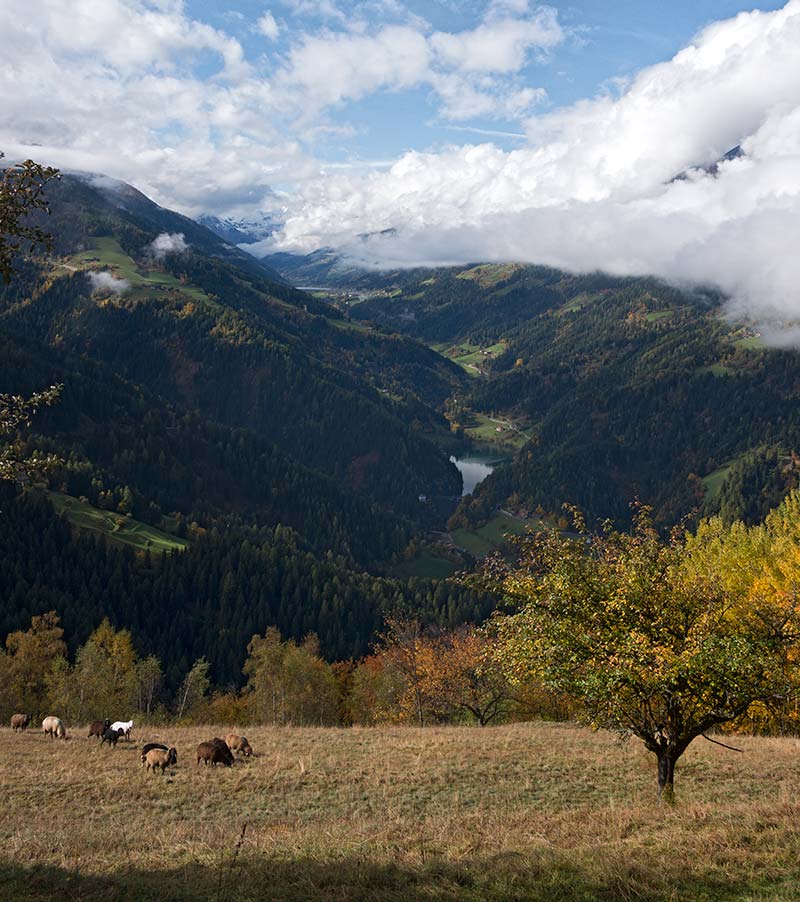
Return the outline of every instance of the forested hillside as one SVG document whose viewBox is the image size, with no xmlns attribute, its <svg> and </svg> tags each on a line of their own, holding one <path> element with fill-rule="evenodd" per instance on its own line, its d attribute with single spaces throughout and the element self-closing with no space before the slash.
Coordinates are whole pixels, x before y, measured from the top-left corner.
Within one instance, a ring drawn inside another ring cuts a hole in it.
<svg viewBox="0 0 800 902">
<path fill-rule="evenodd" d="M 285 636 L 299 640 L 312 632 L 318 634 L 323 652 L 331 661 L 366 655 L 387 614 L 413 614 L 432 624 L 448 626 L 484 619 L 493 608 L 489 597 L 455 584 L 416 580 L 404 582 L 378 577 L 354 569 L 345 558 L 331 554 L 319 556 L 304 548 L 290 528 L 246 529 L 229 523 L 191 537 L 185 552 L 169 554 L 146 551 L 143 555 L 92 534 L 75 534 L 66 521 L 55 516 L 49 502 L 35 494 L 15 499 L 8 488 L 0 490 L 0 541 L 4 550 L 0 567 L 0 635 L 28 626 L 33 616 L 54 609 L 61 615 L 68 643 L 73 651 L 107 616 L 115 626 L 130 629 L 140 655 L 155 654 L 162 660 L 170 686 L 175 687 L 194 661 L 202 656 L 211 662 L 212 681 L 221 686 L 240 683 L 249 638 L 273 625 Z"/>
<path fill-rule="evenodd" d="M 414 572 L 448 573 L 501 543 L 504 529 L 520 532 L 542 515 L 558 519 L 564 504 L 576 504 L 592 519 L 610 517 L 624 524 L 634 498 L 653 505 L 658 523 L 674 523 L 693 510 L 756 522 L 798 481 L 800 363 L 794 351 L 767 350 L 751 327 L 723 320 L 718 296 L 687 293 L 652 280 L 579 275 L 515 264 L 373 273 L 350 268 L 325 251 L 306 259 L 278 255 L 267 267 L 202 227 L 156 205 L 130 187 L 97 177 L 69 176 L 51 188 L 53 251 L 17 261 L 14 279 L 0 291 L 0 393 L 29 394 L 52 384 L 64 385 L 59 399 L 16 438 L 19 455 L 52 454 L 60 460 L 24 498 L 5 497 L 0 525 L 8 551 L 0 575 L 0 631 L 19 629 L 44 610 L 57 609 L 73 649 L 107 614 L 116 628 L 130 628 L 141 652 L 158 654 L 174 684 L 197 657 L 208 656 L 217 682 L 236 682 L 249 636 L 273 625 L 294 640 L 315 631 L 329 659 L 362 655 L 390 612 L 411 611 L 431 622 L 453 625 L 487 616 L 489 600 L 448 581 L 407 579 Z M 444 449 L 478 444 L 509 458 L 456 507 L 462 479 Z M 298 291 L 283 279 L 333 285 L 331 293 Z"/>
<path fill-rule="evenodd" d="M 53 237 L 52 251 L 15 261 L 14 278 L 0 290 L 0 393 L 28 395 L 51 384 L 63 385 L 58 402 L 15 438 L 20 457 L 52 453 L 60 462 L 19 499 L 5 491 L 0 522 L 5 552 L 0 575 L 0 634 L 22 627 L 36 614 L 56 608 L 73 648 L 108 614 L 115 626 L 130 628 L 141 652 L 159 654 L 173 682 L 200 656 L 207 656 L 219 684 L 238 681 L 249 636 L 273 624 L 295 639 L 316 631 L 324 654 L 338 658 L 364 654 L 388 611 L 414 609 L 433 622 L 462 622 L 489 613 L 479 597 L 452 584 L 394 581 L 383 576 L 414 535 L 435 525 L 460 492 L 460 475 L 434 440 L 448 434 L 442 403 L 467 380 L 461 368 L 417 342 L 352 324 L 340 311 L 286 285 L 275 272 L 184 217 L 158 207 L 130 186 L 97 177 L 67 176 L 48 187 L 52 215 L 40 221 Z M 443 508 L 419 498 L 448 499 Z"/>
<path fill-rule="evenodd" d="M 527 517 L 537 510 L 558 515 L 563 504 L 577 504 L 592 518 L 611 517 L 625 523 L 634 497 L 654 505 L 659 522 L 672 523 L 693 510 L 756 522 L 798 480 L 800 358 L 794 350 L 767 349 L 754 329 L 722 318 L 722 298 L 711 293 L 682 291 L 652 279 L 621 279 L 600 274 L 570 275 L 547 268 L 506 264 L 372 274 L 352 271 L 321 253 L 289 266 L 281 255 L 271 258 L 289 279 L 314 267 L 337 287 L 336 303 L 354 318 L 415 337 L 460 363 L 471 378 L 467 388 L 452 395 L 446 407 L 453 430 L 513 447 L 513 461 L 497 469 L 462 506 L 451 525 L 482 523 L 497 508 L 507 507 Z"/>
<path fill-rule="evenodd" d="M 345 485 L 412 519 L 419 511 L 418 495 L 457 495 L 458 474 L 441 451 L 422 434 L 442 427 L 430 405 L 439 403 L 460 383 L 459 369 L 416 343 L 370 333 L 346 322 L 338 312 L 301 293 L 272 282 L 256 261 L 239 262 L 242 254 L 199 226 L 179 232 L 187 221 L 155 206 L 134 191 L 132 203 L 127 190 L 99 189 L 78 178 L 68 178 L 52 189 L 53 220 L 48 222 L 59 255 L 26 267 L 0 297 L 0 329 L 106 363 L 119 375 L 182 407 L 226 425 L 254 430 L 304 464 L 326 472 Z M 153 242 L 160 236 L 185 235 L 177 249 L 154 257 Z"/>
</svg>

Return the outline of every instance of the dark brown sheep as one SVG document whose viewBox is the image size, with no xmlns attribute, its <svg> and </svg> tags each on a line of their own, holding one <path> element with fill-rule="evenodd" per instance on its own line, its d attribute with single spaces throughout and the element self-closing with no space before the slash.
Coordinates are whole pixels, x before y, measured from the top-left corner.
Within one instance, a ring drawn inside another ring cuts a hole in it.
<svg viewBox="0 0 800 902">
<path fill-rule="evenodd" d="M 25 714 L 17 713 L 11 716 L 11 726 L 15 732 L 19 730 L 25 731 L 28 726 L 34 717 L 30 714 Z"/>
<path fill-rule="evenodd" d="M 88 738 L 94 736 L 101 738 L 106 730 L 110 727 L 111 722 L 108 718 L 104 720 L 92 722 L 89 726 Z"/>
<path fill-rule="evenodd" d="M 215 765 L 219 763 L 229 767 L 233 765 L 233 756 L 227 746 L 222 740 L 216 738 L 208 741 L 203 742 L 198 745 L 196 754 L 198 766 L 202 760 L 206 765 L 210 764 Z"/>
<path fill-rule="evenodd" d="M 177 763 L 177 750 L 173 747 L 169 749 L 151 748 L 144 757 L 145 762 L 148 770 L 152 770 L 155 774 L 156 769 L 160 767 L 163 776 L 167 766 L 174 765 Z"/>
<path fill-rule="evenodd" d="M 231 733 L 226 736 L 225 742 L 232 753 L 240 753 L 247 757 L 252 756 L 253 751 L 246 737 L 233 733 Z"/>
</svg>

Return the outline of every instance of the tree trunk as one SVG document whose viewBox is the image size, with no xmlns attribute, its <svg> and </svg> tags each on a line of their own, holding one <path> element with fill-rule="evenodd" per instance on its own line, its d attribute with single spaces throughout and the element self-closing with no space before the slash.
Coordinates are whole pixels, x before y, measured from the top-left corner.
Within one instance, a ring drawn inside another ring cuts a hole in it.
<svg viewBox="0 0 800 902">
<path fill-rule="evenodd" d="M 674 770 L 677 757 L 673 750 L 668 750 L 658 754 L 658 796 L 660 801 L 667 804 L 674 804 Z"/>
</svg>

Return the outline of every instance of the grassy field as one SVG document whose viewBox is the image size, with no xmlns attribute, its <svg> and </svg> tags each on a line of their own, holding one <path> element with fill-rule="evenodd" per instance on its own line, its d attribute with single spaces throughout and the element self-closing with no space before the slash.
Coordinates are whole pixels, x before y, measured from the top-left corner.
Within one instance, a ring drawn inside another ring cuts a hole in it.
<svg viewBox="0 0 800 902">
<path fill-rule="evenodd" d="M 731 469 L 730 463 L 718 468 L 706 476 L 701 479 L 705 487 L 705 493 L 706 497 L 712 500 L 718 496 L 721 490 L 723 484 Z"/>
<path fill-rule="evenodd" d="M 456 530 L 451 533 L 452 540 L 459 547 L 465 549 L 478 558 L 483 558 L 498 548 L 507 534 L 524 534 L 527 530 L 526 524 L 504 513 L 498 512 L 485 525 L 474 531 L 463 529 Z"/>
<path fill-rule="evenodd" d="M 721 466 L 702 478 L 705 489 L 706 498 L 713 500 L 718 496 L 724 483 L 732 468 L 744 455 L 740 456 L 727 461 Z"/>
<path fill-rule="evenodd" d="M 762 350 L 766 348 L 766 346 L 763 340 L 760 336 L 749 336 L 751 337 L 742 338 L 735 341 L 734 342 L 735 347 L 741 348 L 747 350 Z"/>
<path fill-rule="evenodd" d="M 79 529 L 102 533 L 111 541 L 121 544 L 129 545 L 141 551 L 148 549 L 154 552 L 184 550 L 188 543 L 155 527 L 110 511 L 101 510 L 89 504 L 71 496 L 49 491 L 46 494 L 59 514 L 64 514 L 70 522 Z"/>
<path fill-rule="evenodd" d="M 602 294 L 593 294 L 584 292 L 577 295 L 573 298 L 560 309 L 560 313 L 569 313 L 579 311 L 584 307 L 602 298 Z"/>
<path fill-rule="evenodd" d="M 741 756 L 698 739 L 680 762 L 676 775 L 677 806 L 671 809 L 655 805 L 653 759 L 636 741 L 621 746 L 610 736 L 569 725 L 526 724 L 492 728 L 247 729 L 256 756 L 229 769 L 196 767 L 191 755 L 198 741 L 226 732 L 224 726 L 136 731 L 139 742 L 162 738 L 178 748 L 178 764 L 164 778 L 141 771 L 135 743 L 102 748 L 78 731 L 65 743 L 0 728 L 0 886 L 6 899 L 135 900 L 375 900 L 543 900 L 795 900 L 800 897 L 800 803 L 796 790 L 799 740 L 738 738 Z"/>
<path fill-rule="evenodd" d="M 481 288 L 490 289 L 509 278 L 517 271 L 523 268 L 521 264 L 509 263 L 501 264 L 482 264 L 463 271 L 456 278 L 477 282 Z"/>
<path fill-rule="evenodd" d="M 669 309 L 665 310 L 653 311 L 646 314 L 645 318 L 647 322 L 659 322 L 674 316 L 674 310 Z"/>
<path fill-rule="evenodd" d="M 507 344 L 502 341 L 492 345 L 483 347 L 469 342 L 464 342 L 453 345 L 442 343 L 430 345 L 431 348 L 459 365 L 470 375 L 479 376 L 483 370 L 483 364 L 497 357 L 506 350 Z"/>
<path fill-rule="evenodd" d="M 492 418 L 485 414 L 473 411 L 463 413 L 463 423 L 464 431 L 473 441 L 510 450 L 517 450 L 524 446 L 529 439 L 525 433 L 511 427 L 517 425 L 507 418 L 501 419 L 500 417 Z"/>
<path fill-rule="evenodd" d="M 160 270 L 150 270 L 138 267 L 134 260 L 122 249 L 117 240 L 111 237 L 99 237 L 92 240 L 93 247 L 70 258 L 70 262 L 79 268 L 99 265 L 112 271 L 115 276 L 129 281 L 132 289 L 131 296 L 135 297 L 137 293 L 146 294 L 148 290 L 156 289 L 177 291 L 195 300 L 210 301 L 208 295 L 198 287 L 183 284 L 170 273 Z"/>
</svg>

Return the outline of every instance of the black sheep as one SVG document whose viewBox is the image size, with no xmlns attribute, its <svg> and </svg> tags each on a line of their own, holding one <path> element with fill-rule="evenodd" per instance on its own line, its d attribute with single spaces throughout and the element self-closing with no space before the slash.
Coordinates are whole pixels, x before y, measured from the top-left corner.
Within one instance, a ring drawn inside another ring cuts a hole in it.
<svg viewBox="0 0 800 902">
<path fill-rule="evenodd" d="M 115 747 L 118 740 L 123 734 L 123 730 L 115 730 L 108 726 L 103 732 L 101 740 L 101 745 L 107 742 L 112 746 Z"/>
</svg>

